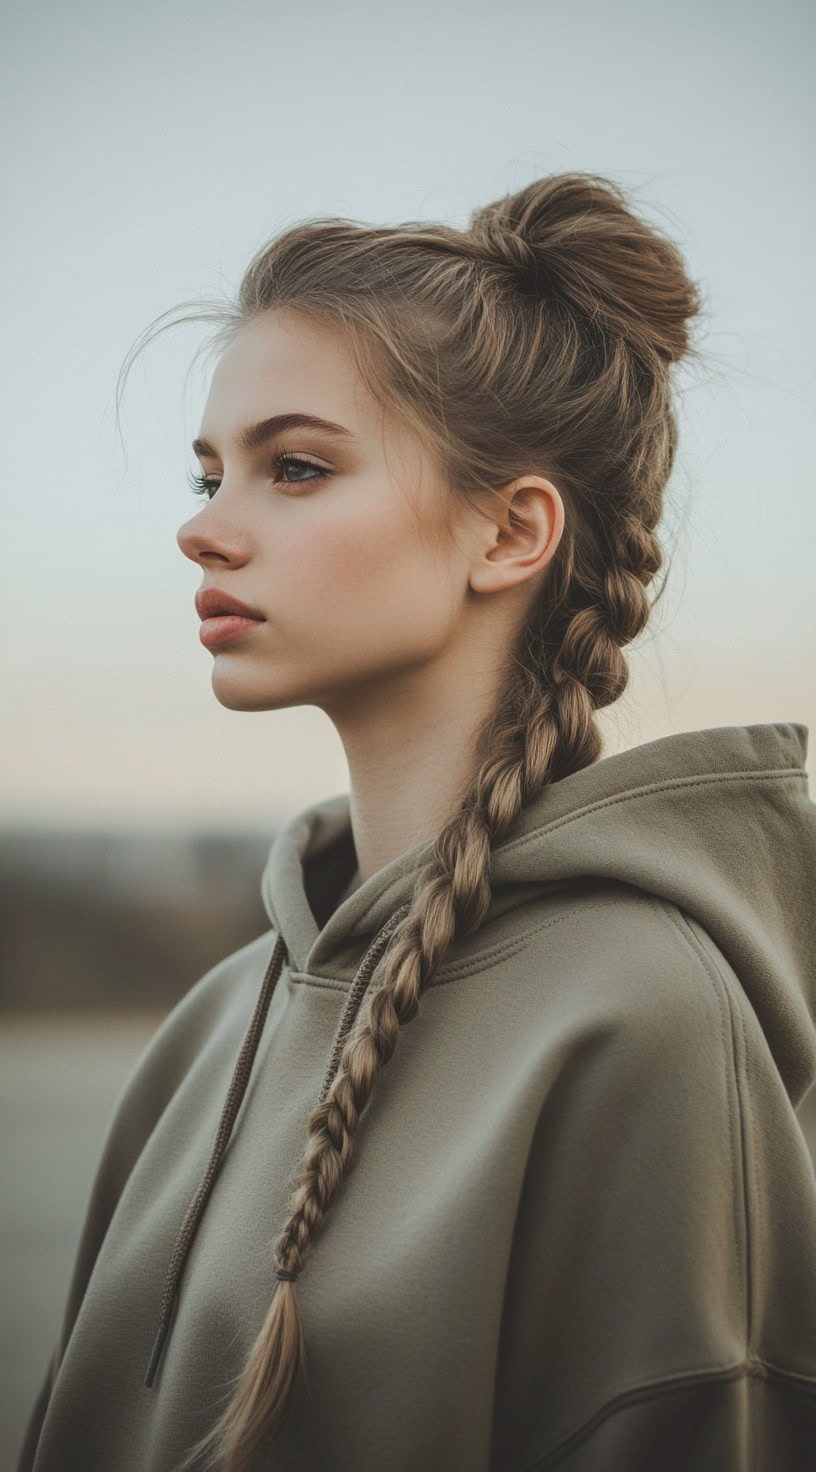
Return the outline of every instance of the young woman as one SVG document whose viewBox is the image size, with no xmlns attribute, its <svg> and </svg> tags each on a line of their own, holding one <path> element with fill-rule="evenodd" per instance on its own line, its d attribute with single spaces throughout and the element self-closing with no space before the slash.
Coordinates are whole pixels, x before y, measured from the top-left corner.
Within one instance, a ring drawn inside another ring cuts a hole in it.
<svg viewBox="0 0 816 1472">
<path fill-rule="evenodd" d="M 816 813 L 805 774 L 807 727 L 791 722 L 685 731 L 604 758 L 595 712 L 617 700 L 628 682 L 623 650 L 644 628 L 663 555 L 657 532 L 677 441 L 671 378 L 701 301 L 675 246 L 637 216 L 616 184 L 594 175 L 549 176 L 476 212 L 465 232 L 437 224 L 374 228 L 335 218 L 296 224 L 257 253 L 215 337 L 220 351 L 195 448 L 203 504 L 178 532 L 180 549 L 202 572 L 197 602 L 217 700 L 235 711 L 318 705 L 335 724 L 349 762 L 350 790 L 299 812 L 274 839 L 261 885 L 271 928 L 205 974 L 160 1026 L 121 1094 L 94 1182 L 61 1331 L 19 1462 L 20 1472 L 165 1472 L 216 1466 L 230 1472 L 725 1472 L 805 1472 L 816 1447 L 816 1182 L 796 1109 L 816 1076 Z"/>
</svg>

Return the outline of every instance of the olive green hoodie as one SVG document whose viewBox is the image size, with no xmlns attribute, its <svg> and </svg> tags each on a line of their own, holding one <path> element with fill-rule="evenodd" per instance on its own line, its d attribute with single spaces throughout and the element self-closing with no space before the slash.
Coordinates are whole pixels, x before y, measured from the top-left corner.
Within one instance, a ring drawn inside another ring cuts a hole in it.
<svg viewBox="0 0 816 1472">
<path fill-rule="evenodd" d="M 480 930 L 455 942 L 378 1077 L 356 1137 L 353 1161 L 296 1282 L 306 1336 L 306 1386 L 257 1472 L 750 1472 L 802 1472 L 816 1464 L 816 1181 L 797 1110 L 816 1074 L 816 812 L 805 774 L 807 726 L 780 722 L 680 732 L 612 755 L 541 790 L 491 857 L 492 905 Z M 273 1253 L 306 1141 L 306 1118 L 338 1063 L 338 1026 L 358 1009 L 431 844 L 417 844 L 336 902 L 354 875 L 355 855 L 346 794 L 307 807 L 274 838 L 261 886 L 272 928 L 209 970 L 162 1023 L 120 1094 L 94 1182 L 58 1342 L 30 1422 L 18 1472 L 166 1472 L 214 1422 L 262 1324 L 277 1286 Z M 229 1140 L 186 1239 L 180 1225 L 205 1173 L 242 1042 Z M 169 1268 L 173 1303 L 157 1341 Z"/>
</svg>

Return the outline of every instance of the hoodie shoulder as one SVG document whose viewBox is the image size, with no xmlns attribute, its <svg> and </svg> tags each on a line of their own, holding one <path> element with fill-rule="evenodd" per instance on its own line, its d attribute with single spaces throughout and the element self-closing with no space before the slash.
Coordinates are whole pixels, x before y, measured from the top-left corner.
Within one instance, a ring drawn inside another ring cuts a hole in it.
<svg viewBox="0 0 816 1472">
<path fill-rule="evenodd" d="M 242 1031 L 250 1015 L 274 944 L 274 932 L 269 930 L 213 965 L 187 992 L 164 1019 L 131 1070 L 116 1100 L 91 1188 L 74 1262 L 60 1329 L 28 1422 L 16 1472 L 30 1472 L 52 1390 L 107 1230 L 128 1179 L 144 1147 L 181 1082 L 214 1035 L 238 1014 Z"/>
<path fill-rule="evenodd" d="M 159 1027 L 138 1061 L 127 1086 L 128 1093 L 144 1071 L 166 1075 L 171 1093 L 213 1032 L 237 1010 L 250 1012 L 257 997 L 257 990 L 272 952 L 275 934 L 271 928 L 218 961 L 201 976 L 176 1004 Z"/>
<path fill-rule="evenodd" d="M 701 1066 L 717 1073 L 731 1094 L 730 1116 L 743 1115 L 750 1130 L 753 1099 L 757 1092 L 772 1092 L 785 1131 L 797 1132 L 796 1110 L 800 1101 L 785 1065 L 797 1033 L 791 986 L 782 975 L 769 974 L 759 988 L 753 966 L 739 966 L 734 947 L 722 946 L 698 919 L 677 902 L 618 881 L 594 881 L 573 891 L 530 902 L 494 922 L 490 944 L 444 969 L 450 980 L 471 970 L 490 969 L 507 1006 L 518 1013 L 518 1022 L 546 1049 L 558 1035 L 570 1039 L 570 1046 L 597 1050 L 598 1064 L 634 1079 L 640 1073 L 643 1088 L 683 1089 L 691 1071 Z"/>
<path fill-rule="evenodd" d="M 92 1184 L 69 1289 L 60 1338 L 48 1374 L 53 1377 L 63 1355 L 104 1237 L 125 1185 L 149 1137 L 188 1071 L 216 1033 L 240 1020 L 241 1031 L 249 1020 L 273 945 L 273 933 L 269 930 L 216 963 L 195 983 L 167 1015 L 135 1063 L 118 1096 Z"/>
<path fill-rule="evenodd" d="M 674 903 L 620 887 L 566 906 L 529 938 L 519 973 L 539 1031 L 541 1093 L 520 1196 L 507 1284 L 494 1431 L 498 1466 L 644 1469 L 652 1465 L 655 1445 L 666 1448 L 665 1466 L 746 1469 L 767 1417 L 771 1464 L 788 1467 L 816 1429 L 816 1184 L 805 1141 L 770 1047 L 738 976 L 709 934 Z M 801 1428 L 793 1410 L 791 1396 L 799 1396 Z"/>
</svg>

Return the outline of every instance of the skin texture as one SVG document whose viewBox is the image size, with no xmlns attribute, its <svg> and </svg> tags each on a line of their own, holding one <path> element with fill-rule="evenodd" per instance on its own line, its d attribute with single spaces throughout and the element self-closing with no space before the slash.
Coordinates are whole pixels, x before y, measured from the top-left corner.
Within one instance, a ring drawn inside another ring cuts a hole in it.
<svg viewBox="0 0 816 1472">
<path fill-rule="evenodd" d="M 410 847 L 437 834 L 475 772 L 473 741 L 478 727 L 496 702 L 511 643 L 532 599 L 537 596 L 564 528 L 564 503 L 553 482 L 530 473 L 501 487 L 480 514 L 441 484 L 434 463 L 414 432 L 387 414 L 366 390 L 341 339 L 330 329 L 277 310 L 242 326 L 214 369 L 198 435 L 218 453 L 199 456 L 202 474 L 212 478 L 210 496 L 177 533 L 178 546 L 201 570 L 201 585 L 230 593 L 264 614 L 268 622 L 211 651 L 213 691 L 221 704 L 234 710 L 270 710 L 311 703 L 324 711 L 338 730 L 349 766 L 352 827 L 362 882 Z M 234 440 L 241 427 L 290 410 L 316 414 L 352 430 L 353 438 L 343 442 L 315 429 L 294 429 L 248 455 Z M 272 464 L 282 448 L 331 473 L 317 479 L 311 467 Z"/>
</svg>

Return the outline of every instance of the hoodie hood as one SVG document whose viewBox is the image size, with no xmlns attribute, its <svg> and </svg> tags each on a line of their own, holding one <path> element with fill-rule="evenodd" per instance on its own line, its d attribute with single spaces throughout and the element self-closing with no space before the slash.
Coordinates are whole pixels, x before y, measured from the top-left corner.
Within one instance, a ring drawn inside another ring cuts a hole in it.
<svg viewBox="0 0 816 1472">
<path fill-rule="evenodd" d="M 736 973 L 753 1008 L 794 1110 L 816 1077 L 816 806 L 809 796 L 806 766 L 808 728 L 796 722 L 683 731 L 612 755 L 543 788 L 519 815 L 511 834 L 491 851 L 491 905 L 477 933 L 456 939 L 428 985 L 440 984 L 458 964 L 490 946 L 490 920 L 550 892 L 626 885 L 675 904 L 709 933 Z M 182 1273 L 245 1093 L 271 998 L 283 968 L 348 987 L 317 1103 L 325 1099 L 374 972 L 410 905 L 417 878 L 432 852 L 434 840 L 420 842 L 376 872 L 337 905 L 356 866 L 348 793 L 314 803 L 287 823 L 273 842 L 261 882 L 262 897 L 276 936 L 258 1000 L 238 1057 L 209 1163 L 180 1228 L 167 1270 L 157 1334 L 144 1384 L 152 1385 L 170 1326 Z"/>
<path fill-rule="evenodd" d="M 798 722 L 685 730 L 618 752 L 543 788 L 521 813 L 510 836 L 491 852 L 492 901 L 482 929 L 496 916 L 556 889 L 624 883 L 676 904 L 706 929 L 735 970 L 756 1013 L 794 1108 L 816 1078 L 816 806 L 809 795 L 806 768 L 808 728 Z M 260 886 L 270 921 L 284 941 L 292 969 L 353 985 L 363 949 L 399 908 L 410 903 L 418 875 L 432 853 L 433 841 L 420 842 L 371 876 L 331 913 L 336 894 L 340 894 L 356 865 L 348 793 L 312 804 L 292 819 L 273 842 Z M 453 944 L 440 976 L 481 943 L 478 935 Z"/>
</svg>

